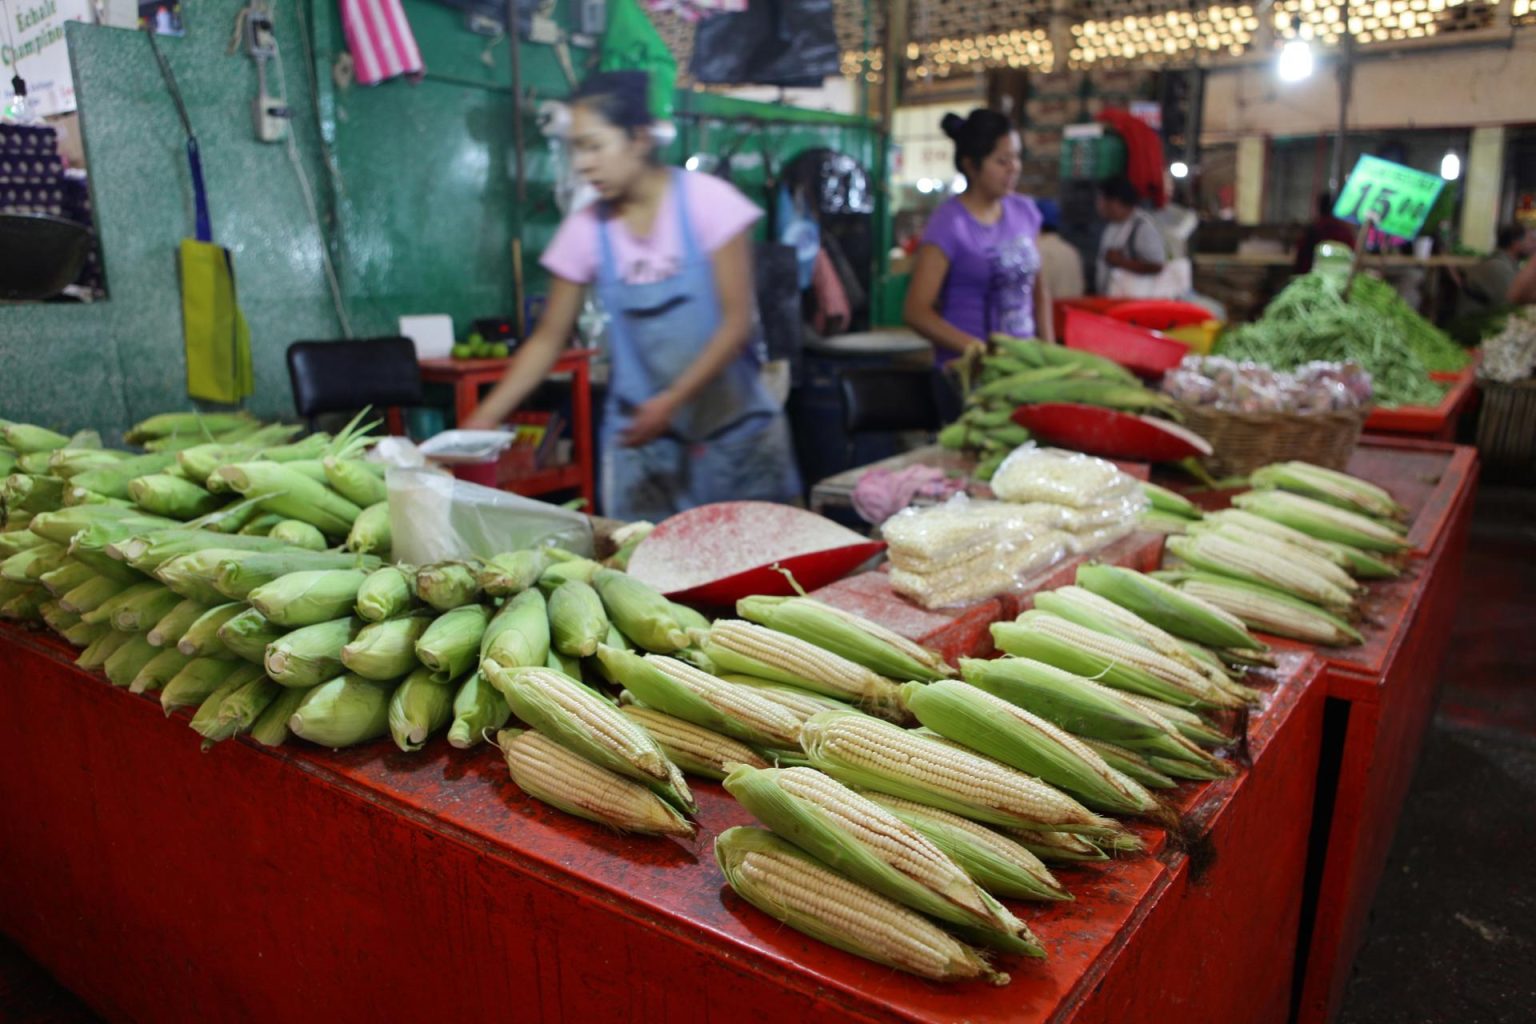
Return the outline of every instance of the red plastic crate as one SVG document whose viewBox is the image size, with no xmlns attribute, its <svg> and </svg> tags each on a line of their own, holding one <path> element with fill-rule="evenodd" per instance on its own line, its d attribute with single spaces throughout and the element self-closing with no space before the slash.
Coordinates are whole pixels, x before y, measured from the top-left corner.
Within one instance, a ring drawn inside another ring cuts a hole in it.
<svg viewBox="0 0 1536 1024">
<path fill-rule="evenodd" d="M 1092 313 L 1104 313 L 1111 309 L 1126 304 L 1129 300 L 1097 296 L 1084 296 L 1075 298 L 1056 299 L 1053 303 L 1053 317 L 1056 340 L 1061 341 L 1065 336 L 1066 317 L 1069 310 L 1075 309 Z"/>
<path fill-rule="evenodd" d="M 1068 307 L 1066 314 L 1066 328 L 1063 336 L 1066 347 L 1090 352 L 1106 357 L 1142 376 L 1154 378 L 1177 366 L 1189 351 L 1189 345 L 1155 332 L 1102 315 Z"/>
<path fill-rule="evenodd" d="M 1470 365 L 1458 373 L 1437 372 L 1430 374 L 1432 381 L 1453 383 L 1437 406 L 1401 406 L 1390 408 L 1374 408 L 1368 416 L 1363 427 L 1363 431 L 1417 436 L 1440 439 L 1450 439 L 1454 432 L 1454 421 L 1465 409 L 1472 397 L 1475 385 L 1475 365 Z"/>
<path fill-rule="evenodd" d="M 1207 308 L 1196 304 L 1169 300 L 1140 300 L 1122 302 L 1106 310 L 1105 316 L 1154 331 L 1165 331 L 1179 327 L 1201 324 L 1217 319 Z"/>
</svg>

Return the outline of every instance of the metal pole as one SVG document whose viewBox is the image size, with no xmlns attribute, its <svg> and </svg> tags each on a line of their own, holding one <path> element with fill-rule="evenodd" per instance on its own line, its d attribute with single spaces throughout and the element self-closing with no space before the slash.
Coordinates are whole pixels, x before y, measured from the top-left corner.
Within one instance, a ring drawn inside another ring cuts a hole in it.
<svg viewBox="0 0 1536 1024">
<path fill-rule="evenodd" d="M 908 0 L 890 0 L 887 7 L 883 59 L 883 83 L 881 113 L 881 129 L 889 136 L 893 129 L 894 112 L 899 101 L 909 35 L 909 22 L 910 10 Z"/>
<path fill-rule="evenodd" d="M 524 129 L 524 99 L 520 50 L 519 7 L 518 0 L 507 0 L 507 32 L 512 83 L 515 193 L 515 207 L 512 220 L 513 234 L 511 253 L 513 265 L 514 306 L 513 317 L 519 339 L 526 337 L 525 310 L 526 304 L 523 283 L 523 241 L 524 209 L 526 205 L 526 159 Z"/>
<path fill-rule="evenodd" d="M 1349 0 L 1341 0 L 1343 28 L 1338 71 L 1339 101 L 1339 114 L 1338 129 L 1333 148 L 1330 172 L 1330 190 L 1336 197 L 1344 184 L 1344 151 L 1347 128 L 1348 112 L 1352 96 L 1353 72 L 1353 37 L 1349 27 Z"/>
</svg>

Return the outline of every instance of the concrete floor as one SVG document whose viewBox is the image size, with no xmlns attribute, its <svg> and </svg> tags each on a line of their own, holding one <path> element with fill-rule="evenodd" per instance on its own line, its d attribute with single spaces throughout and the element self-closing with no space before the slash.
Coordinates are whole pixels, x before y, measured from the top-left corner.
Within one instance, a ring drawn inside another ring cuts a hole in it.
<svg viewBox="0 0 1536 1024">
<path fill-rule="evenodd" d="M 1428 736 L 1338 1024 L 1515 1024 L 1536 1020 L 1536 846 L 1536 490 L 1486 486 L 1480 489 L 1466 563 L 1466 578 L 1442 681 L 1440 712 Z M 0 935 L 0 1022 L 11 1024 L 91 1024 L 99 1018 Z"/>
</svg>

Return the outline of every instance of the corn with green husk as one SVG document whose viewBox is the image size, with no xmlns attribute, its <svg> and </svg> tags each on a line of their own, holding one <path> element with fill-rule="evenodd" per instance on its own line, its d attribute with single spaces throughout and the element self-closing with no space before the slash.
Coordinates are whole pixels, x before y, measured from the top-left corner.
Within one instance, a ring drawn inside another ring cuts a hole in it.
<svg viewBox="0 0 1536 1024">
<path fill-rule="evenodd" d="M 204 738 L 203 749 L 248 731 L 256 719 L 277 697 L 281 689 L 269 679 L 258 674 L 237 686 L 225 685 L 204 701 L 189 723 L 190 727 Z"/>
<path fill-rule="evenodd" d="M 424 613 L 368 624 L 341 650 L 341 663 L 350 671 L 368 679 L 386 681 L 401 678 L 419 665 L 414 646 L 431 624 L 432 618 Z"/>
<path fill-rule="evenodd" d="M 383 475 L 383 465 L 359 459 L 328 457 L 322 459 L 326 479 L 332 489 L 361 508 L 387 501 L 387 489 Z"/>
<path fill-rule="evenodd" d="M 602 602 L 596 590 L 588 584 L 578 580 L 569 580 L 554 589 L 547 599 L 552 645 L 559 652 L 571 657 L 588 657 L 594 655 L 608 631 L 609 625 Z"/>
<path fill-rule="evenodd" d="M 56 510 L 61 507 L 66 483 L 63 478 L 22 474 L 12 474 L 0 484 L 0 496 L 9 510 L 38 513 Z"/>
<path fill-rule="evenodd" d="M 68 436 L 34 425 L 18 423 L 5 423 L 0 429 L 0 436 L 3 436 L 5 445 L 20 454 L 39 452 L 48 452 L 66 447 L 71 441 Z"/>
<path fill-rule="evenodd" d="M 1230 613 L 1252 628 L 1280 636 L 1331 646 L 1343 646 L 1362 642 L 1362 635 L 1342 619 L 1326 610 L 1290 594 L 1255 583 L 1207 573 L 1179 573 L 1174 576 L 1181 591 Z"/>
<path fill-rule="evenodd" d="M 61 606 L 80 615 L 83 621 L 93 624 L 103 622 L 111 623 L 118 609 L 124 605 L 142 597 L 165 594 L 169 591 L 162 585 L 150 579 L 127 587 L 116 586 L 110 590 L 109 595 L 92 606 L 87 607 L 95 595 L 91 593 L 83 602 L 79 596 L 80 588 L 65 595 L 60 600 Z"/>
<path fill-rule="evenodd" d="M 1096 752 L 1112 767 L 1150 789 L 1170 789 L 1176 787 L 1177 782 L 1165 774 L 1156 770 L 1145 756 L 1131 749 L 1103 741 L 1084 738 L 1083 742 Z"/>
<path fill-rule="evenodd" d="M 935 981 L 986 980 L 995 985 L 1008 984 L 1009 976 L 992 970 L 979 954 L 916 913 L 821 864 L 785 840 L 763 830 L 737 827 L 721 833 L 715 840 L 715 857 L 728 883 L 737 894 L 774 919 L 823 942 L 866 959 Z"/>
<path fill-rule="evenodd" d="M 267 646 L 283 637 L 288 631 L 266 619 L 260 612 L 252 608 L 247 608 L 230 618 L 217 629 L 217 637 L 226 652 L 230 655 L 259 665 L 264 663 Z"/>
<path fill-rule="evenodd" d="M 218 509 L 188 522 L 188 527 L 200 530 L 228 535 L 238 535 L 239 531 L 259 517 L 265 515 L 260 508 L 260 499 L 242 499 L 229 502 Z"/>
<path fill-rule="evenodd" d="M 391 549 L 392 537 L 388 503 L 381 502 L 365 508 L 356 518 L 346 537 L 345 546 L 347 550 L 358 553 L 383 555 Z"/>
<path fill-rule="evenodd" d="M 175 647 L 189 628 L 209 610 L 207 606 L 195 601 L 182 600 L 153 624 L 147 635 L 150 643 L 158 647 Z"/>
<path fill-rule="evenodd" d="M 548 595 L 564 583 L 572 581 L 582 582 L 591 585 L 602 566 L 598 562 L 580 557 L 562 560 L 557 557 L 540 575 L 538 581 L 538 586 Z"/>
<path fill-rule="evenodd" d="M 437 611 L 444 612 L 478 601 L 481 595 L 474 565 L 462 562 L 444 562 L 420 568 L 415 579 L 415 588 L 418 597 Z"/>
<path fill-rule="evenodd" d="M 372 571 L 359 588 L 355 607 L 358 615 L 367 621 L 375 622 L 401 615 L 410 610 L 415 602 L 412 586 L 415 573 L 395 566 L 388 566 Z"/>
<path fill-rule="evenodd" d="M 1182 495 L 1153 483 L 1143 481 L 1140 486 L 1148 499 L 1152 509 L 1188 520 L 1199 520 L 1204 515 L 1199 508 Z"/>
<path fill-rule="evenodd" d="M 224 645 L 218 634 L 219 629 L 227 622 L 244 611 L 246 606 L 236 601 L 210 607 L 186 629 L 177 642 L 177 649 L 190 657 L 205 657 L 222 656 L 227 653 Z"/>
<path fill-rule="evenodd" d="M 693 825 L 675 808 L 646 787 L 580 757 L 536 731 L 503 729 L 495 735 L 513 782 L 528 795 L 572 815 L 628 832 L 690 838 L 696 833 Z"/>
<path fill-rule="evenodd" d="M 333 620 L 351 614 L 356 604 L 359 589 L 368 575 L 365 571 L 356 569 L 334 569 L 290 573 L 251 590 L 246 598 L 253 607 L 275 624 L 295 628 Z"/>
<path fill-rule="evenodd" d="M 66 505 L 90 504 L 91 497 L 129 501 L 131 497 L 129 487 L 131 481 L 148 474 L 162 472 L 175 464 L 175 455 L 171 453 L 153 453 L 121 460 L 111 465 L 84 471 L 71 477 L 65 491 Z"/>
<path fill-rule="evenodd" d="M 459 607 L 438 617 L 430 623 L 415 644 L 415 656 L 431 671 L 436 681 L 445 682 L 457 679 L 476 664 L 481 640 L 489 624 L 491 613 L 487 607 L 477 604 Z"/>
<path fill-rule="evenodd" d="M 41 586 L 31 585 L 22 587 L 0 600 L 0 617 L 11 621 L 34 622 L 41 620 L 42 614 L 42 607 L 47 601 L 49 596 Z M 6 583 L 5 586 L 16 587 L 19 585 Z"/>
<path fill-rule="evenodd" d="M 1256 489 L 1278 489 L 1288 491 L 1354 511 L 1364 515 L 1387 519 L 1402 520 L 1407 519 L 1407 510 L 1384 489 L 1354 476 L 1301 461 L 1292 461 L 1268 465 L 1252 473 L 1249 482 Z"/>
<path fill-rule="evenodd" d="M 267 535 L 268 539 L 281 542 L 302 550 L 323 551 L 327 549 L 328 544 L 323 534 L 312 525 L 293 519 L 285 519 L 273 526 Z"/>
<path fill-rule="evenodd" d="M 1298 562 L 1218 534 L 1203 534 L 1181 538 L 1171 538 L 1167 543 L 1167 549 L 1194 570 L 1261 584 L 1335 611 L 1346 612 L 1353 607 L 1354 601 L 1351 594 Z"/>
<path fill-rule="evenodd" d="M 264 512 L 253 517 L 240 527 L 237 535 L 250 537 L 267 538 L 274 527 L 285 520 L 285 517 L 272 513 Z"/>
<path fill-rule="evenodd" d="M 178 412 L 156 414 L 131 426 L 124 436 L 125 443 L 140 445 L 156 439 L 180 435 L 211 436 L 230 431 L 257 425 L 256 421 L 247 412 L 218 413 L 209 412 Z"/>
<path fill-rule="evenodd" d="M 15 583 L 26 583 L 39 581 L 44 574 L 52 572 L 62 567 L 67 556 L 67 549 L 60 545 L 46 544 L 27 548 L 0 562 L 0 578 Z"/>
<path fill-rule="evenodd" d="M 769 763 L 756 750 L 739 740 L 651 708 L 632 705 L 621 705 L 621 712 L 644 729 L 657 743 L 670 760 L 685 773 L 717 781 L 724 779 L 735 766 L 744 765 L 761 768 L 769 767 Z"/>
<path fill-rule="evenodd" d="M 90 567 L 67 558 L 62 566 L 42 574 L 37 581 L 53 595 L 60 598 L 71 590 L 95 578 L 97 574 Z"/>
<path fill-rule="evenodd" d="M 1108 854 L 1100 842 L 1069 833 L 1007 828 L 1002 831 L 1004 835 L 1044 862 L 1068 864 L 1101 861 L 1108 859 Z"/>
<path fill-rule="evenodd" d="M 1091 812 L 1075 800 L 1036 779 L 991 760 L 857 712 L 825 712 L 812 717 L 802 726 L 801 743 L 812 765 L 850 785 L 903 797 L 991 824 L 1101 834 L 1116 832 L 1116 824 Z"/>
<path fill-rule="evenodd" d="M 608 617 L 627 638 L 642 649 L 659 654 L 668 654 L 689 646 L 689 638 L 672 613 L 671 603 L 650 586 L 624 573 L 608 569 L 598 570 L 591 581 L 601 598 Z"/>
<path fill-rule="evenodd" d="M 112 614 L 111 619 L 114 628 L 126 631 L 147 634 L 161 618 L 181 603 L 181 598 L 168 588 L 161 585 L 154 585 L 156 589 L 147 590 L 117 605 Z"/>
<path fill-rule="evenodd" d="M 79 614 L 63 609 L 56 600 L 49 600 L 41 605 L 41 612 L 43 620 L 49 629 L 58 634 L 62 634 L 69 629 L 82 623 Z M 83 624 L 88 626 L 93 624 Z"/>
<path fill-rule="evenodd" d="M 325 747 L 340 748 L 370 741 L 388 734 L 388 706 L 395 687 L 393 683 L 379 683 L 348 673 L 315 686 L 290 717 L 289 727 L 294 735 Z"/>
<path fill-rule="evenodd" d="M 289 721 L 309 694 L 310 690 L 282 687 L 276 697 L 260 714 L 250 728 L 250 737 L 265 746 L 272 747 L 280 746 L 291 736 Z"/>
<path fill-rule="evenodd" d="M 1166 722 L 1185 738 L 1203 747 L 1216 748 L 1228 745 L 1235 741 L 1235 737 L 1222 732 L 1192 711 L 1152 699 L 1126 693 L 1127 701 L 1149 715 Z"/>
<path fill-rule="evenodd" d="M 482 673 L 504 697 L 516 716 L 544 735 L 594 764 L 643 784 L 681 810 L 692 813 L 697 807 L 682 775 L 648 734 L 589 688 L 562 675 L 543 668 L 523 668 L 507 672 L 492 662 L 482 666 Z"/>
<path fill-rule="evenodd" d="M 60 632 L 63 639 L 73 647 L 83 649 L 88 647 L 107 634 L 114 631 L 107 624 L 90 624 L 82 622 L 78 622 Z"/>
<path fill-rule="evenodd" d="M 180 707 L 194 707 L 202 704 L 211 694 L 234 680 L 241 684 L 262 675 L 260 667 L 245 662 L 216 658 L 190 658 L 177 673 L 165 682 L 160 691 L 160 702 L 167 716 Z"/>
<path fill-rule="evenodd" d="M 1320 577 L 1355 598 L 1362 587 L 1348 572 L 1333 559 L 1276 537 L 1265 531 L 1254 531 L 1232 521 L 1199 528 L 1191 532 L 1198 537 L 1212 535 L 1219 539 L 1233 542 L 1263 555 L 1278 558 L 1289 567 L 1303 569 Z"/>
<path fill-rule="evenodd" d="M 240 552 L 251 551 L 282 551 L 287 547 L 284 542 L 270 538 L 220 534 L 209 530 L 185 528 L 174 528 L 136 533 L 108 544 L 108 552 L 140 572 L 153 573 L 168 561 L 178 556 L 211 549 Z"/>
<path fill-rule="evenodd" d="M 103 505 L 84 506 L 36 514 L 28 525 L 28 531 L 52 543 L 69 545 L 78 534 L 91 528 L 111 524 L 123 527 L 131 533 L 134 527 L 150 529 L 177 527 L 181 525 L 162 517 L 150 516 L 137 509 Z"/>
<path fill-rule="evenodd" d="M 504 605 L 491 620 L 482 636 L 480 651 L 482 671 L 490 662 L 504 669 L 543 666 L 546 662 L 550 645 L 547 604 L 543 595 L 536 589 L 529 589 L 519 594 Z"/>
<path fill-rule="evenodd" d="M 644 655 L 604 646 L 599 648 L 598 657 L 614 678 L 646 706 L 749 743 L 770 747 L 796 748 L 799 741 L 800 723 L 796 716 L 749 688 L 733 685 L 675 659 L 658 655 Z"/>
<path fill-rule="evenodd" d="M 1234 496 L 1233 504 L 1243 510 L 1278 522 L 1318 539 L 1343 544 L 1366 551 L 1393 554 L 1409 550 L 1412 545 L 1393 528 L 1372 518 L 1303 496 L 1282 491 L 1254 491 Z"/>
<path fill-rule="evenodd" d="M 254 461 L 220 467 L 213 478 L 223 480 L 245 497 L 260 496 L 267 511 L 309 523 L 330 536 L 346 537 L 363 509 L 337 494 L 328 487 L 283 464 L 275 462 Z"/>
<path fill-rule="evenodd" d="M 108 679 L 115 687 L 127 688 L 142 668 L 153 658 L 163 652 L 148 643 L 146 638 L 138 634 L 130 634 L 130 639 L 107 658 L 102 668 Z"/>
<path fill-rule="evenodd" d="M 1071 901 L 1073 896 L 1051 873 L 1038 857 L 1020 844 L 996 831 L 955 814 L 886 794 L 867 792 L 862 795 L 923 835 L 961 867 L 986 891 L 997 896 L 1050 902 Z"/>
<path fill-rule="evenodd" d="M 344 617 L 293 630 L 270 641 L 265 645 L 263 663 L 268 674 L 280 684 L 292 688 L 310 688 L 344 672 L 343 651 L 359 634 L 360 623 L 353 618 Z"/>
<path fill-rule="evenodd" d="M 969 684 L 953 681 L 941 681 L 930 684 L 908 684 L 903 690 L 904 698 L 920 723 L 952 741 L 1033 776 L 1077 798 L 1087 807 L 1103 812 L 1136 815 L 1158 814 L 1162 808 L 1142 786 L 1118 773 L 1078 739 L 1041 718 Z"/>
<path fill-rule="evenodd" d="M 8 558 L 29 548 L 56 543 L 26 527 L 13 527 L 9 525 L 0 530 L 0 558 Z M 67 545 L 69 539 L 67 536 L 58 544 Z"/>
<path fill-rule="evenodd" d="M 166 473 L 159 473 L 139 477 L 128 483 L 129 495 L 137 506 L 151 513 L 184 520 L 192 519 L 213 512 L 228 501 L 223 496 L 213 494 L 197 483 Z"/>
<path fill-rule="evenodd" d="M 102 668 L 107 660 L 119 649 L 127 644 L 135 635 L 112 630 L 108 625 L 104 634 L 87 646 L 75 660 L 76 666 L 89 671 Z"/>
<path fill-rule="evenodd" d="M 582 659 L 569 657 L 551 647 L 547 655 L 545 667 L 563 674 L 576 681 L 584 681 L 584 672 L 582 668 Z"/>
<path fill-rule="evenodd" d="M 900 720 L 902 713 L 899 690 L 895 683 L 854 662 L 793 636 L 740 620 L 717 620 L 706 636 L 700 637 L 700 648 L 722 672 L 742 674 L 795 686 L 854 703 L 874 713 Z"/>
<path fill-rule="evenodd" d="M 437 681 L 428 669 L 419 668 L 404 679 L 392 694 L 388 709 L 388 721 L 390 732 L 396 744 L 402 751 L 411 752 L 421 748 L 431 734 L 439 730 L 452 720 L 455 691 L 450 684 Z"/>
<path fill-rule="evenodd" d="M 178 674 L 191 660 L 173 648 L 162 649 L 139 670 L 128 686 L 131 693 L 143 693 L 158 690 Z"/>
<path fill-rule="evenodd" d="M 1278 540 L 1297 548 L 1301 548 L 1346 570 L 1350 569 L 1350 563 L 1344 552 L 1343 546 L 1320 540 L 1269 519 L 1235 508 L 1229 508 L 1212 513 L 1205 518 L 1202 526 L 1212 529 L 1228 526 L 1234 526 Z"/>
<path fill-rule="evenodd" d="M 56 449 L 49 453 L 47 467 L 50 474 L 67 479 L 87 470 L 111 466 L 129 457 L 127 453 L 111 449 L 89 448 L 72 448 Z"/>
<path fill-rule="evenodd" d="M 332 604 L 338 594 L 348 592 L 347 605 L 349 609 L 355 603 L 357 590 L 367 573 L 379 565 L 373 557 L 341 553 L 288 550 L 283 552 L 257 552 L 233 559 L 225 559 L 219 563 L 215 585 L 229 599 L 254 601 L 258 588 L 275 608 L 293 605 L 293 615 L 312 617 L 315 606 Z M 301 582 L 267 587 L 291 575 L 300 577 Z M 323 576 L 326 571 L 334 571 L 337 575 Z"/>
<path fill-rule="evenodd" d="M 503 696 L 477 671 L 470 674 L 459 686 L 452 703 L 452 721 L 448 733 L 449 743 L 456 748 L 467 749 L 483 739 L 487 732 L 502 729 L 512 714 Z"/>
<path fill-rule="evenodd" d="M 482 589 L 489 597 L 512 597 L 536 585 L 541 575 L 553 560 L 547 548 L 536 548 L 498 554 L 486 562 L 479 571 L 477 578 Z"/>
<path fill-rule="evenodd" d="M 933 681 L 953 674 L 940 656 L 875 623 L 811 598 L 751 596 L 737 602 L 737 613 L 741 618 L 794 637 L 860 665 L 881 676 L 895 680 Z"/>
<path fill-rule="evenodd" d="M 1101 565 L 1085 565 L 1078 568 L 1076 575 L 1077 585 L 1129 610 L 1144 620 L 1175 636 L 1218 649 L 1264 650 L 1265 646 L 1253 636 L 1239 619 L 1149 575 L 1121 567 Z"/>
<path fill-rule="evenodd" d="M 109 621 L 110 613 L 86 619 L 86 615 L 92 615 L 105 603 L 128 589 L 120 581 L 107 577 L 96 576 L 61 595 L 58 599 L 60 606 L 81 616 L 92 623 Z"/>
</svg>

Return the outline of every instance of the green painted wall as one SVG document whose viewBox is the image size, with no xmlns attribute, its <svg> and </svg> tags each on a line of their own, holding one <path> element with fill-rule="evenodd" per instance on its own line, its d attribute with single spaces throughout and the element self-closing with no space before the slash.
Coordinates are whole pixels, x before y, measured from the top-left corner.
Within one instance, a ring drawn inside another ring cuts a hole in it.
<svg viewBox="0 0 1536 1024">
<path fill-rule="evenodd" d="M 325 232 L 311 226 L 285 146 L 256 143 L 249 118 L 257 72 L 248 57 L 224 53 L 242 0 L 205 0 L 189 10 L 187 38 L 160 41 L 180 83 L 202 145 L 216 239 L 233 250 L 243 307 L 251 324 L 258 390 L 248 405 L 262 416 L 292 413 L 283 353 L 292 340 L 341 336 L 320 261 L 323 246 L 331 250 L 357 335 L 392 333 L 401 313 L 451 313 L 461 333 L 473 317 L 506 314 L 512 310 L 511 244 L 516 226 L 512 90 L 507 47 L 466 31 L 461 14 L 424 0 L 403 0 L 429 71 L 422 80 L 337 88 L 331 64 L 345 46 L 335 3 L 307 1 L 302 25 L 298 3 L 275 4 L 301 163 L 313 185 Z M 145 40 L 135 32 L 72 23 L 69 37 L 110 299 L 91 306 L 35 305 L 0 307 L 0 416 L 114 434 L 136 419 L 163 409 L 186 408 L 174 246 L 191 231 L 190 190 L 179 124 Z M 704 95 L 680 97 L 680 108 L 718 114 L 786 118 L 796 123 L 766 133 L 777 162 L 811 145 L 832 145 L 875 167 L 880 145 L 868 122 Z M 530 286 L 540 284 L 536 258 L 557 223 L 550 156 L 529 118 L 526 202 L 522 214 Z M 567 95 L 569 85 L 550 47 L 524 45 L 523 75 L 534 100 Z M 737 179 L 759 203 L 763 192 L 750 171 Z M 312 77 L 303 55 L 306 29 L 315 49 Z M 698 141 L 685 124 L 678 155 Z M 577 76 L 584 74 L 588 54 L 572 51 Z M 328 174 L 323 137 L 338 173 Z"/>
</svg>

